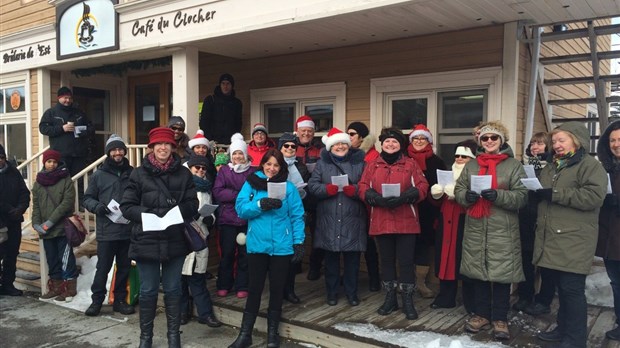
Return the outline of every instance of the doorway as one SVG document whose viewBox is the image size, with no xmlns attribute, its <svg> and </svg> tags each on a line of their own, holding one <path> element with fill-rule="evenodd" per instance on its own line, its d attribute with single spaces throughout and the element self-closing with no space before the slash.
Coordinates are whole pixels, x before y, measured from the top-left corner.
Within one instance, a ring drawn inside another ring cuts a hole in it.
<svg viewBox="0 0 620 348">
<path fill-rule="evenodd" d="M 85 113 L 87 117 L 92 123 L 95 128 L 95 136 L 90 138 L 87 163 L 91 163 L 104 154 L 104 147 L 109 135 L 113 133 L 111 129 L 110 92 L 109 90 L 78 87 L 73 87 L 73 106 Z"/>
<path fill-rule="evenodd" d="M 165 126 L 171 116 L 172 108 L 172 77 L 171 72 L 166 72 L 162 73 L 131 77 L 128 82 L 129 86 L 129 100 L 128 104 L 129 108 L 128 112 L 129 118 L 129 144 L 147 144 L 149 131 L 154 128 L 160 126 Z"/>
</svg>

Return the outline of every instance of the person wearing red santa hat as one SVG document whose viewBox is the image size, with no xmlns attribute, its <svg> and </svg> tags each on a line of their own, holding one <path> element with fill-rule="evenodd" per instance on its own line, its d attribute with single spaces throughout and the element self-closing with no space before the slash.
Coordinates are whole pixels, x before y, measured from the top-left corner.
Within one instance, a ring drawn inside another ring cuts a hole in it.
<svg viewBox="0 0 620 348">
<path fill-rule="evenodd" d="M 191 155 L 195 155 L 202 156 L 207 158 L 206 165 L 206 173 L 210 181 L 213 182 L 217 173 L 217 171 L 214 164 L 214 160 L 211 151 L 211 144 L 209 140 L 204 136 L 204 132 L 202 130 L 198 130 L 193 138 L 188 141 L 188 148 L 190 149 Z M 189 157 L 185 159 L 184 166 L 189 167 L 187 163 Z"/>
</svg>

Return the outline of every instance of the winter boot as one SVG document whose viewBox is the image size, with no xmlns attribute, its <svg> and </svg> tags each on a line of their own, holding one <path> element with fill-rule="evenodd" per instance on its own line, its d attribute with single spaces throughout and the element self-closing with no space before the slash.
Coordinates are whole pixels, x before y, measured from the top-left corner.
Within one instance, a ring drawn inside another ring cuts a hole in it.
<svg viewBox="0 0 620 348">
<path fill-rule="evenodd" d="M 252 344 L 252 332 L 256 318 L 256 314 L 253 314 L 248 312 L 244 312 L 239 334 L 237 338 L 228 348 L 249 348 Z"/>
<path fill-rule="evenodd" d="M 386 295 L 385 300 L 382 306 L 377 310 L 378 314 L 383 315 L 387 315 L 398 309 L 397 295 L 396 291 L 398 283 L 394 280 L 390 281 L 383 281 L 382 283 L 386 291 Z"/>
<path fill-rule="evenodd" d="M 149 298 L 144 298 L 142 296 L 139 300 L 139 305 L 140 335 L 140 343 L 139 348 L 152 348 L 153 331 L 154 321 L 156 313 L 157 301 L 157 297 Z"/>
<path fill-rule="evenodd" d="M 432 298 L 435 296 L 432 290 L 426 286 L 426 278 L 429 271 L 429 266 L 416 265 L 416 281 L 417 289 L 421 297 L 426 298 Z"/>
<path fill-rule="evenodd" d="M 268 343 L 267 348 L 280 348 L 280 338 L 278 329 L 279 327 L 281 315 L 281 311 L 269 310 L 268 313 Z"/>
<path fill-rule="evenodd" d="M 60 295 L 62 291 L 62 288 L 63 280 L 51 279 L 49 279 L 47 285 L 47 291 L 46 293 L 41 295 L 40 298 L 42 300 L 47 300 L 52 299 Z"/>
<path fill-rule="evenodd" d="M 164 300 L 167 323 L 167 328 L 168 348 L 181 348 L 180 335 L 181 307 L 181 296 L 168 296 L 164 295 Z"/>
<path fill-rule="evenodd" d="M 62 285 L 62 290 L 60 294 L 55 298 L 54 299 L 55 302 L 70 302 L 74 299 L 72 298 L 77 295 L 77 280 L 78 279 L 74 278 L 73 279 L 69 279 L 64 281 Z"/>
<path fill-rule="evenodd" d="M 415 291 L 415 284 L 411 283 L 400 283 L 403 306 L 402 309 L 406 316 L 407 320 L 414 320 L 418 318 L 418 314 L 414 306 L 413 300 L 413 296 Z"/>
</svg>

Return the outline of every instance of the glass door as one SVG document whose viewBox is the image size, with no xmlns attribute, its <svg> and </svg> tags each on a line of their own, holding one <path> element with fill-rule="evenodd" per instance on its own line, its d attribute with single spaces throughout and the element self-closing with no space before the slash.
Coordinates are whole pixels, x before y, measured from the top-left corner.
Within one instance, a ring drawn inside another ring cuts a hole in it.
<svg viewBox="0 0 620 348">
<path fill-rule="evenodd" d="M 172 108 L 171 102 L 172 90 L 171 75 L 169 72 L 145 76 L 133 77 L 129 79 L 129 115 L 130 137 L 129 142 L 132 144 L 147 144 L 149 131 L 153 128 L 167 124 Z"/>
</svg>

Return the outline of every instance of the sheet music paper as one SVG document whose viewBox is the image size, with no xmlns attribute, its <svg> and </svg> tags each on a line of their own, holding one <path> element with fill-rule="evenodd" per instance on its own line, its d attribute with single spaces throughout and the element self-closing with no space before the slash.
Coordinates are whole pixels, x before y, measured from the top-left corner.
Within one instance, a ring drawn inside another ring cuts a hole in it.
<svg viewBox="0 0 620 348">
<path fill-rule="evenodd" d="M 384 183 L 383 185 L 382 183 L 382 197 L 386 198 L 391 197 L 399 197 L 400 195 L 400 183 L 392 184 L 388 184 Z"/>
<path fill-rule="evenodd" d="M 143 231 L 159 231 L 164 230 L 168 227 L 174 225 L 183 223 L 184 221 L 178 206 L 174 206 L 165 216 L 161 218 L 154 214 L 150 213 L 142 213 L 142 223 Z"/>
<path fill-rule="evenodd" d="M 489 189 L 491 188 L 492 184 L 492 176 L 490 175 L 471 175 L 471 190 L 476 192 L 480 194 L 482 190 Z"/>
</svg>

